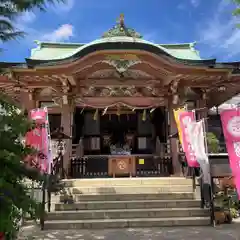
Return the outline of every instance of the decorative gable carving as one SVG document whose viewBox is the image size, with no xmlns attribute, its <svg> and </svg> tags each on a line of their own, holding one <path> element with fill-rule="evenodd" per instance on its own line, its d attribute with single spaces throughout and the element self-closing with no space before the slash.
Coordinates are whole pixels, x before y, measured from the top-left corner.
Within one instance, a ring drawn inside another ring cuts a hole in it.
<svg viewBox="0 0 240 240">
<path fill-rule="evenodd" d="M 102 87 L 96 87 L 90 86 L 92 87 L 82 87 L 80 91 L 81 95 L 81 96 L 86 97 L 145 97 L 143 96 L 150 97 L 157 97 L 162 96 L 162 94 L 161 90 L 149 86 L 145 87 L 137 87 L 133 86 L 125 87 L 108 86 Z"/>
<path fill-rule="evenodd" d="M 114 67 L 115 68 L 117 72 L 122 73 L 126 71 L 131 67 L 137 64 L 141 63 L 141 60 L 137 59 L 130 60 L 120 59 L 109 59 L 107 60 L 103 60 L 103 62 L 109 64 L 109 65 Z"/>
<path fill-rule="evenodd" d="M 89 76 L 86 78 L 91 79 L 111 79 L 116 78 L 120 80 L 124 81 L 124 79 L 150 79 L 148 80 L 153 79 L 153 76 L 141 70 L 134 70 L 130 69 L 124 72 L 120 73 L 115 70 L 109 69 L 105 69 L 103 70 L 99 70 L 93 73 Z"/>
</svg>

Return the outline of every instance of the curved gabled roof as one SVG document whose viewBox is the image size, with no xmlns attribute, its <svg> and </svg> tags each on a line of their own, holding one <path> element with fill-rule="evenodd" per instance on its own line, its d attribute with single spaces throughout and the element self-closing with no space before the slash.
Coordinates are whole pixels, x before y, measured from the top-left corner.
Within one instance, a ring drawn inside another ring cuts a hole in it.
<svg viewBox="0 0 240 240">
<path fill-rule="evenodd" d="M 104 45 L 112 43 L 118 44 L 125 43 L 134 44 L 139 43 L 155 47 L 157 50 L 162 51 L 173 57 L 181 59 L 192 60 L 201 60 L 198 52 L 194 47 L 195 43 L 175 44 L 156 44 L 146 40 L 139 38 L 135 38 L 123 36 L 116 36 L 114 37 L 105 37 L 91 42 L 87 44 L 63 43 L 54 43 L 42 42 L 36 41 L 38 47 L 32 50 L 32 53 L 29 59 L 36 60 L 61 60 L 66 59 L 72 57 L 82 51 L 92 46 L 104 44 Z M 119 46 L 116 46 L 117 50 Z"/>
<path fill-rule="evenodd" d="M 210 65 L 215 64 L 215 59 L 206 60 L 202 60 L 194 48 L 195 43 L 183 44 L 162 45 L 153 43 L 139 38 L 137 39 L 130 37 L 120 36 L 115 37 L 105 38 L 98 39 L 87 44 L 82 45 L 72 44 L 68 44 L 66 45 L 62 44 L 58 45 L 55 43 L 44 43 L 38 42 L 39 47 L 32 52 L 31 58 L 26 59 L 28 66 L 33 67 L 36 65 L 43 65 L 47 66 L 65 63 L 75 61 L 91 53 L 96 51 L 107 50 L 141 50 L 150 52 L 157 55 L 164 55 L 172 58 L 176 61 L 186 64 L 195 65 Z M 61 55 L 53 57 L 49 56 L 51 52 L 51 48 L 57 51 L 63 48 L 64 50 Z M 41 55 L 47 51 L 40 52 L 45 48 L 48 52 L 48 57 L 40 58 Z M 71 51 L 66 51 L 66 49 L 71 49 Z"/>
<path fill-rule="evenodd" d="M 182 62 L 187 61 L 195 63 L 204 61 L 200 57 L 198 51 L 194 47 L 195 43 L 179 44 L 156 44 L 152 42 L 144 40 L 140 34 L 132 28 L 126 27 L 124 20 L 124 16 L 122 13 L 116 25 L 103 34 L 102 38 L 98 39 L 87 44 L 61 43 L 53 43 L 41 42 L 37 41 L 38 47 L 32 50 L 31 58 L 26 59 L 28 64 L 33 66 L 38 64 L 51 65 L 68 61 L 73 61 L 82 57 L 92 52 L 99 50 L 141 50 L 148 51 L 157 55 L 162 54 L 166 55 Z M 214 60 L 210 60 L 211 62 L 215 62 Z"/>
</svg>

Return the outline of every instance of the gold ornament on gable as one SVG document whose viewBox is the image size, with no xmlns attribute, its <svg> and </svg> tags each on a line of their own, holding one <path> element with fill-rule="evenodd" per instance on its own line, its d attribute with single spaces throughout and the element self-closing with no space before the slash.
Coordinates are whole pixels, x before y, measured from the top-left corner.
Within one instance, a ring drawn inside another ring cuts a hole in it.
<svg viewBox="0 0 240 240">
<path fill-rule="evenodd" d="M 141 63 L 141 60 L 138 59 L 134 60 L 118 59 L 106 59 L 108 60 L 103 60 L 103 62 L 109 64 L 109 65 L 114 67 L 115 68 L 117 72 L 122 73 L 126 72 L 129 68 L 137 64 Z"/>
</svg>

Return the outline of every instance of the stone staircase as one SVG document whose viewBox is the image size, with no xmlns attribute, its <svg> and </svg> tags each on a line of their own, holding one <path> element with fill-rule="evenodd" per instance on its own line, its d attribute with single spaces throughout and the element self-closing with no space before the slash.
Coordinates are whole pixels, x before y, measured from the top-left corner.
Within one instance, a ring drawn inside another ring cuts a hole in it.
<svg viewBox="0 0 240 240">
<path fill-rule="evenodd" d="M 106 228 L 151 227 L 176 226 L 193 226 L 210 225 L 210 219 L 209 210 L 200 208 L 200 200 L 196 199 L 195 195 L 192 191 L 192 180 L 183 178 L 125 178 L 121 179 L 117 178 L 115 179 L 89 179 L 67 180 L 65 181 L 68 191 L 73 195 L 74 203 L 68 204 L 63 204 L 64 197 L 60 196 L 59 200 L 54 205 L 54 212 L 48 213 L 44 228 L 57 230 L 62 229 L 101 229 Z"/>
</svg>

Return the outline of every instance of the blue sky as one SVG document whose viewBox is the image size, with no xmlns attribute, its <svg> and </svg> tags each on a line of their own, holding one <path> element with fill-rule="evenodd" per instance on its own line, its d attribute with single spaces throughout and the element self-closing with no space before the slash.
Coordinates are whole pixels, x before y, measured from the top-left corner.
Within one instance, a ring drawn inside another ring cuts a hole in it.
<svg viewBox="0 0 240 240">
<path fill-rule="evenodd" d="M 0 47 L 4 49 L 0 56 L 0 61 L 24 61 L 24 58 L 30 56 L 30 49 L 34 47 L 34 40 L 64 42 L 76 42 L 87 43 L 100 37 L 103 33 L 114 25 L 120 13 L 124 13 L 126 25 L 133 28 L 142 34 L 145 39 L 157 43 L 181 43 L 197 41 L 197 48 L 200 52 L 202 58 L 217 58 L 218 61 L 240 61 L 240 29 L 236 29 L 235 26 L 237 19 L 233 18 L 231 14 L 233 7 L 229 0 L 127 0 L 68 0 L 65 5 L 48 6 L 47 12 L 41 12 L 37 11 L 25 13 L 17 19 L 16 24 L 20 30 L 24 30 L 27 34 L 25 38 L 2 44 Z"/>
</svg>

